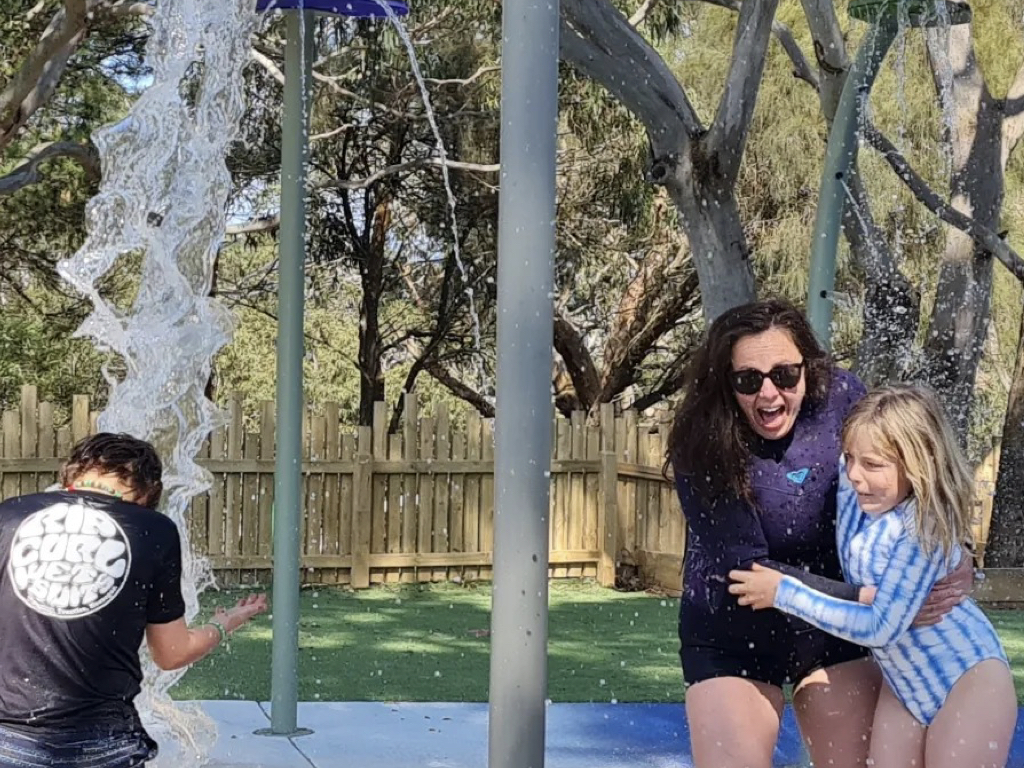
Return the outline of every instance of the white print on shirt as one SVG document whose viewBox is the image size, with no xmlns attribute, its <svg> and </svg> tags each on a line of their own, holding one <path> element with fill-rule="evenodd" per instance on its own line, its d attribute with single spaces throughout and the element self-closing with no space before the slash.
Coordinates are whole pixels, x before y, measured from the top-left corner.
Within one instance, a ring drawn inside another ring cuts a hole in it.
<svg viewBox="0 0 1024 768">
<path fill-rule="evenodd" d="M 58 503 L 32 514 L 21 523 L 14 535 L 9 560 L 9 574 L 15 594 L 31 609 L 52 618 L 69 619 L 91 615 L 110 603 L 121 591 L 131 564 L 131 553 L 125 533 L 113 518 L 104 511 L 81 504 Z"/>
</svg>

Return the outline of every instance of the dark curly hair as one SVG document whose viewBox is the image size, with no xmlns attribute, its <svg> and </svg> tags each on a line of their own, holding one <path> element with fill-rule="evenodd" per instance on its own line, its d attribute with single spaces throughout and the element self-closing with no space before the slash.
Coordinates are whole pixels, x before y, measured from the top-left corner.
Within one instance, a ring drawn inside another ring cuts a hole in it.
<svg viewBox="0 0 1024 768">
<path fill-rule="evenodd" d="M 754 434 L 738 405 L 730 384 L 729 375 L 732 369 L 732 350 L 737 340 L 776 328 L 787 331 L 805 360 L 806 400 L 813 406 L 826 402 L 831 384 L 833 366 L 831 358 L 820 346 L 805 315 L 790 303 L 780 300 L 764 300 L 732 308 L 721 315 L 711 324 L 704 342 L 694 356 L 687 371 L 684 396 L 677 409 L 668 445 L 665 470 L 670 466 L 677 475 L 686 476 L 699 497 L 709 504 L 722 495 L 731 495 L 752 503 L 753 497 L 748 475 L 749 443 Z"/>
<path fill-rule="evenodd" d="M 154 447 L 149 443 L 126 434 L 98 433 L 82 440 L 74 446 L 70 457 L 60 470 L 59 481 L 64 486 L 71 486 L 83 475 L 93 471 L 113 475 L 134 490 L 137 504 L 156 509 L 162 495 L 162 463 Z"/>
</svg>

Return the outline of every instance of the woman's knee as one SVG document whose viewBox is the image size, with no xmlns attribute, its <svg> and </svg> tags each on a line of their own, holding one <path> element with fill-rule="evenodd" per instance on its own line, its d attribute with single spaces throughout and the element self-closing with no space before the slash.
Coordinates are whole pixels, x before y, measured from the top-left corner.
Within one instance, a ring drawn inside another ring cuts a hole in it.
<svg viewBox="0 0 1024 768">
<path fill-rule="evenodd" d="M 794 695 L 794 710 L 805 742 L 815 764 L 854 768 L 866 765 L 872 724 L 882 677 L 877 666 L 870 657 L 835 665 L 811 673 L 797 685 Z"/>
<path fill-rule="evenodd" d="M 734 768 L 738 765 L 753 768 L 770 768 L 773 754 L 779 731 L 784 699 L 781 689 L 767 684 L 740 678 L 724 677 L 700 682 L 690 687 L 686 697 L 686 709 L 695 768 Z"/>
</svg>

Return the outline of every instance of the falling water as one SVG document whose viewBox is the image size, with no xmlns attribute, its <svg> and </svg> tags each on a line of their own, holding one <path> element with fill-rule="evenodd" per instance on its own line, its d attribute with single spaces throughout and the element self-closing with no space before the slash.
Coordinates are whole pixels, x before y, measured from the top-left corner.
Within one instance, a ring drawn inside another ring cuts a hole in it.
<svg viewBox="0 0 1024 768">
<path fill-rule="evenodd" d="M 481 349 L 481 335 L 479 318 L 475 307 L 474 292 L 461 254 L 457 216 L 457 201 L 452 188 L 449 171 L 447 151 L 437 123 L 427 87 L 416 54 L 414 45 L 404 25 L 388 3 L 384 0 L 375 0 L 392 24 L 408 52 L 412 71 L 420 92 L 426 117 L 435 138 L 440 163 L 440 167 L 449 207 L 454 256 L 463 281 L 473 323 L 475 347 L 478 353 Z"/>
<path fill-rule="evenodd" d="M 210 296 L 214 260 L 225 234 L 225 209 L 232 180 L 224 159 L 244 112 L 242 64 L 249 59 L 250 37 L 258 20 L 252 0 L 161 0 L 153 17 L 145 55 L 154 79 L 125 119 L 94 134 L 104 173 L 101 189 L 87 207 L 87 240 L 75 255 L 57 265 L 60 275 L 94 303 L 94 310 L 75 335 L 91 337 L 100 349 L 120 356 L 125 371 L 119 380 L 105 371 L 110 385 L 109 405 L 99 418 L 100 430 L 129 433 L 154 443 L 164 461 L 164 512 L 176 522 L 181 536 L 186 619 L 192 621 L 198 613 L 198 596 L 212 581 L 208 562 L 192 555 L 186 514 L 191 498 L 210 487 L 209 474 L 193 461 L 204 439 L 222 416 L 204 394 L 214 356 L 230 338 L 230 314 Z M 184 671 L 163 672 L 144 654 L 144 685 L 138 704 L 145 725 L 161 745 L 161 765 L 198 765 L 204 758 L 216 737 L 216 726 L 196 707 L 181 709 L 173 705 L 167 692 Z M 139 288 L 131 309 L 125 312 L 99 295 L 98 282 L 122 256 L 141 257 Z"/>
</svg>

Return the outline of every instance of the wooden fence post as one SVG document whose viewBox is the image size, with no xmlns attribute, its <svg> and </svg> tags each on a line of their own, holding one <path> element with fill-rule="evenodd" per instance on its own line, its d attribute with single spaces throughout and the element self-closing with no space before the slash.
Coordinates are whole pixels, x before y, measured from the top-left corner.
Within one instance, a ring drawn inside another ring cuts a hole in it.
<svg viewBox="0 0 1024 768">
<path fill-rule="evenodd" d="M 90 403 L 88 395 L 74 395 L 72 407 L 71 435 L 73 444 L 76 444 L 90 434 Z"/>
<path fill-rule="evenodd" d="M 598 568 L 598 580 L 600 585 L 610 587 L 614 586 L 616 573 L 616 560 L 618 556 L 618 475 L 615 426 L 614 404 L 606 403 L 601 405 L 600 424 L 602 438 L 601 445 L 601 469 L 599 485 L 599 509 L 598 522 L 600 557 Z"/>
<path fill-rule="evenodd" d="M 351 536 L 352 558 L 352 567 L 350 577 L 351 586 L 355 589 L 369 588 L 370 582 L 370 572 L 369 563 L 373 498 L 373 460 L 371 452 L 373 435 L 371 427 L 359 427 L 353 480 L 354 500 L 352 515 L 352 532 Z"/>
</svg>

